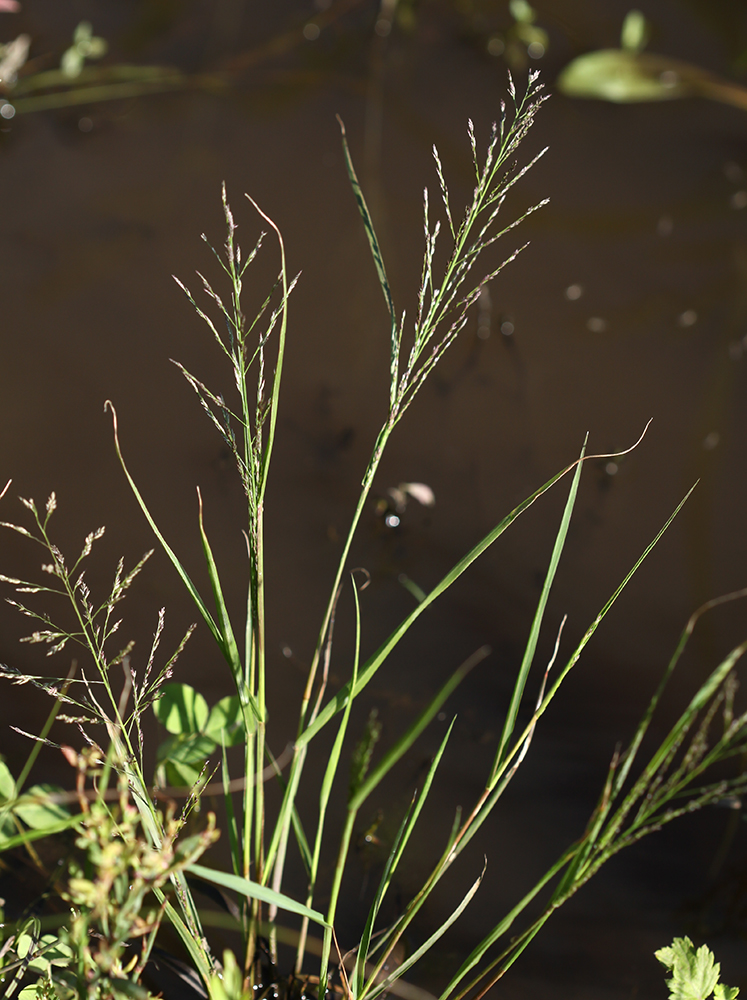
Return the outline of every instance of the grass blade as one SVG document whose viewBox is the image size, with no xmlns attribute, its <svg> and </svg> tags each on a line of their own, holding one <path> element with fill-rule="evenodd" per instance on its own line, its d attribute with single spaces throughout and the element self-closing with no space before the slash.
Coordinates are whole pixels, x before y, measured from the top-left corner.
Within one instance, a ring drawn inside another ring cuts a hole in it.
<svg viewBox="0 0 747 1000">
<path fill-rule="evenodd" d="M 565 542 L 577 494 L 586 446 L 586 440 L 580 455 L 556 538 L 549 566 L 546 575 L 517 678 L 515 682 L 511 700 L 504 724 L 501 737 L 490 775 L 489 784 L 494 780 L 515 727 L 516 719 L 528 676 L 534 657 L 545 610 Z"/>
<path fill-rule="evenodd" d="M 324 916 L 320 913 L 285 895 L 253 881 L 225 872 L 196 864 L 190 864 L 185 870 L 207 881 L 231 890 L 248 898 L 256 899 L 275 906 L 279 909 L 298 914 L 324 926 L 328 926 Z"/>
<path fill-rule="evenodd" d="M 426 941 L 409 956 L 395 971 L 382 982 L 378 984 L 374 990 L 365 994 L 367 1000 L 374 1000 L 386 992 L 389 986 L 413 966 L 422 956 L 428 952 L 458 918 L 474 896 L 484 877 L 485 869 L 471 887 L 460 903 L 449 916 Z"/>
<path fill-rule="evenodd" d="M 358 949 L 356 965 L 353 978 L 357 983 L 356 995 L 361 995 L 365 984 L 366 961 L 377 916 L 392 879 L 430 791 L 433 780 L 454 726 L 453 719 L 431 764 L 422 789 L 405 815 L 386 863 L 374 901 L 370 909 L 364 931 Z M 395 944 L 399 936 L 396 932 L 388 946 L 388 951 Z"/>
<path fill-rule="evenodd" d="M 226 654 L 221 633 L 213 618 L 192 581 L 176 555 L 168 544 L 160 531 L 134 481 L 124 461 L 119 442 L 117 413 L 113 404 L 108 399 L 105 403 L 105 410 L 110 410 L 112 414 L 115 448 L 120 463 L 133 493 L 150 526 L 163 549 L 173 565 L 214 638 L 230 665 L 230 658 Z"/>
<path fill-rule="evenodd" d="M 257 493 L 257 499 L 260 504 L 264 496 L 275 435 L 287 328 L 288 300 L 290 292 L 288 285 L 284 242 L 279 229 L 272 219 L 264 213 L 252 197 L 246 194 L 247 198 L 261 217 L 269 224 L 277 236 L 281 257 L 282 299 L 282 316 L 278 340 L 278 350 L 272 388 L 267 438 L 261 458 L 261 466 L 259 486 Z"/>
<path fill-rule="evenodd" d="M 257 704 L 246 684 L 239 652 L 223 593 L 216 563 L 204 528 L 202 496 L 198 487 L 198 515 L 201 540 L 217 612 L 217 624 L 221 637 L 222 643 L 221 647 L 229 664 L 236 688 L 243 707 L 249 702 L 257 721 L 263 721 Z M 251 730 L 248 724 L 249 720 L 244 719 L 248 734 Z"/>
<path fill-rule="evenodd" d="M 350 808 L 358 810 L 368 796 L 409 748 L 440 709 L 448 697 L 474 667 L 491 653 L 490 647 L 483 646 L 470 656 L 451 676 L 441 688 L 416 720 L 411 725 L 384 757 L 380 763 L 366 779 L 356 793 L 350 803 Z"/>
<path fill-rule="evenodd" d="M 369 210 L 362 191 L 352 160 L 347 140 L 344 123 L 338 114 L 337 118 L 341 130 L 343 150 L 348 175 L 356 202 L 360 213 L 390 318 L 391 372 L 390 405 L 394 406 L 398 385 L 398 371 L 399 341 L 395 309 L 382 255 Z"/>
<path fill-rule="evenodd" d="M 491 546 L 516 519 L 561 478 L 576 466 L 575 462 L 553 477 L 516 507 L 466 555 L 443 578 L 423 599 L 394 631 L 384 643 L 366 662 L 361 670 L 354 692 L 355 697 L 366 686 L 397 644 L 423 612 L 465 572 L 478 557 Z M 325 706 L 314 721 L 299 736 L 296 742 L 299 747 L 307 744 L 326 723 L 339 711 L 343 709 L 349 694 L 350 681 Z"/>
</svg>

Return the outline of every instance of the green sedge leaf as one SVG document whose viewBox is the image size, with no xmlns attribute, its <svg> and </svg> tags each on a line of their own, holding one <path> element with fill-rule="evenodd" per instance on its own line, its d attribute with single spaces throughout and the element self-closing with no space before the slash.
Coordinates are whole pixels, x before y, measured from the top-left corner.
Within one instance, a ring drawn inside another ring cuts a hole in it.
<svg viewBox="0 0 747 1000">
<path fill-rule="evenodd" d="M 187 866 L 185 870 L 204 880 L 232 890 L 241 895 L 268 903 L 286 911 L 298 914 L 326 927 L 329 926 L 322 914 L 283 894 L 253 881 L 225 872 L 195 864 Z"/>
</svg>

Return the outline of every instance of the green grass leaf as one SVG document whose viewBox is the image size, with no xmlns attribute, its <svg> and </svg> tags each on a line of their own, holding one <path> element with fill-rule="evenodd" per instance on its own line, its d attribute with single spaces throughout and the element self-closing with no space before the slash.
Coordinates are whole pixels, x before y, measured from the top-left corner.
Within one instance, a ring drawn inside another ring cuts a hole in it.
<svg viewBox="0 0 747 1000">
<path fill-rule="evenodd" d="M 515 682 L 510 705 L 506 716 L 500 741 L 491 772 L 491 783 L 495 779 L 506 752 L 509 741 L 513 734 L 520 705 L 524 692 L 528 676 L 534 657 L 545 610 L 567 535 L 581 475 L 586 446 L 585 442 L 574 474 L 553 550 L 517 678 Z"/>
<path fill-rule="evenodd" d="M 322 914 L 283 894 L 245 878 L 195 864 L 187 866 L 186 871 L 200 878 L 236 892 L 241 895 L 275 905 L 279 909 L 298 914 L 324 926 L 328 926 Z"/>
<path fill-rule="evenodd" d="M 514 521 L 561 478 L 575 466 L 575 462 L 554 476 L 510 512 L 468 553 L 456 564 L 426 596 L 424 600 L 407 616 L 382 645 L 362 666 L 353 692 L 356 697 L 369 682 L 399 642 L 422 613 L 468 569 L 476 559 L 494 543 Z M 335 714 L 343 709 L 348 699 L 351 683 L 347 682 L 327 703 L 316 718 L 299 736 L 295 744 L 300 747 L 309 742 L 330 720 Z"/>
</svg>

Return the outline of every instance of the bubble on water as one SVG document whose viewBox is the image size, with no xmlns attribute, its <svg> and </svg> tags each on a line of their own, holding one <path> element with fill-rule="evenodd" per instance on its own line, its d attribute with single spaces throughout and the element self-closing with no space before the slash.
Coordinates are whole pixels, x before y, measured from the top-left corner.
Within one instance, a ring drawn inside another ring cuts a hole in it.
<svg viewBox="0 0 747 1000">
<path fill-rule="evenodd" d="M 667 215 L 662 215 L 657 222 L 656 231 L 659 236 L 664 237 L 671 235 L 674 227 L 673 219 Z"/>
<path fill-rule="evenodd" d="M 744 176 L 744 172 L 741 166 L 737 163 L 733 161 L 726 161 L 723 166 L 723 171 L 726 178 L 732 183 L 736 184 L 743 180 Z"/>
<path fill-rule="evenodd" d="M 698 317 L 697 312 L 693 309 L 688 309 L 680 314 L 677 321 L 679 326 L 684 328 L 692 326 L 697 322 Z"/>
</svg>

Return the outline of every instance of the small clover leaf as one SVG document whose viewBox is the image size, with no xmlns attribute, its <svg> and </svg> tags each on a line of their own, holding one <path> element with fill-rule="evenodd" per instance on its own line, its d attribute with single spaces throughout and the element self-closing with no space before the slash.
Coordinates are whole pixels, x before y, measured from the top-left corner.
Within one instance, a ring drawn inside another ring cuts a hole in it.
<svg viewBox="0 0 747 1000">
<path fill-rule="evenodd" d="M 153 709 L 157 718 L 171 734 L 189 734 L 202 732 L 208 720 L 209 710 L 206 700 L 189 685 L 176 683 L 165 684 L 160 697 L 154 702 Z"/>
<path fill-rule="evenodd" d="M 99 59 L 106 53 L 108 45 L 105 39 L 92 34 L 92 25 L 87 21 L 82 21 L 77 26 L 74 33 L 72 46 L 63 53 L 60 66 L 62 73 L 66 76 L 72 78 L 79 76 L 82 71 L 86 59 Z"/>
<path fill-rule="evenodd" d="M 227 747 L 243 743 L 246 738 L 246 734 L 239 696 L 233 695 L 225 697 L 212 707 L 204 732 L 219 745 L 223 741 Z"/>
</svg>

